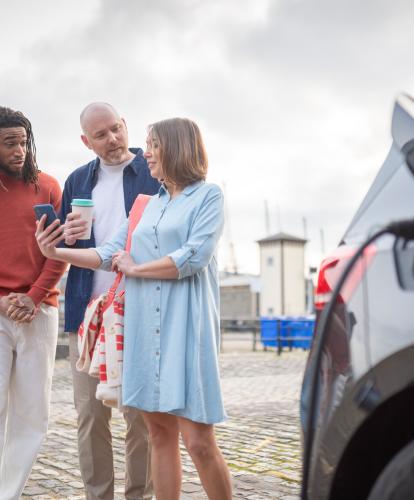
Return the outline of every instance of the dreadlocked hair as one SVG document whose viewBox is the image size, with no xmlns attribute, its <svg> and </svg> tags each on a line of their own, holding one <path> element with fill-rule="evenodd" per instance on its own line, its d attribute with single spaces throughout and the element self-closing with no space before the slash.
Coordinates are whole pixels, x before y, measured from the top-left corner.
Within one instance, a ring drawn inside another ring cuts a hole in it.
<svg viewBox="0 0 414 500">
<path fill-rule="evenodd" d="M 29 120 L 19 111 L 15 111 L 9 108 L 0 106 L 0 128 L 22 127 L 26 130 L 27 141 L 25 162 L 22 171 L 22 175 L 23 181 L 27 184 L 31 183 L 35 185 L 36 191 L 39 191 L 39 182 L 38 177 L 39 171 L 36 160 L 36 149 L 31 124 Z"/>
</svg>

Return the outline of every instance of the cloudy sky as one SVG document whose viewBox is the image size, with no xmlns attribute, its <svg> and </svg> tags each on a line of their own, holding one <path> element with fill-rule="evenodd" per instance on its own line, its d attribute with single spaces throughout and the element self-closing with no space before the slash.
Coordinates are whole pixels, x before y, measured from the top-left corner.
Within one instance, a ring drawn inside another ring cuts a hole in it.
<svg viewBox="0 0 414 500">
<path fill-rule="evenodd" d="M 303 237 L 305 225 L 308 239 L 307 264 L 318 265 L 322 254 L 336 245 L 390 147 L 390 120 L 394 98 L 402 91 L 414 94 L 414 75 L 412 67 L 414 3 L 409 0 L 75 0 L 22 0 L 15 2 L 0 0 L 1 14 L 0 104 L 21 110 L 33 121 L 40 168 L 57 177 L 62 184 L 70 171 L 92 158 L 79 139 L 79 112 L 90 101 L 104 100 L 113 104 L 127 121 L 132 146 L 144 145 L 147 124 L 171 116 L 186 116 L 195 120 L 202 128 L 210 160 L 209 179 L 225 187 L 228 225 L 220 247 L 221 268 L 230 265 L 229 242 L 233 240 L 239 271 L 258 272 L 258 252 L 256 240 L 266 235 L 265 202 L 268 206 L 270 234 L 280 230 Z"/>
</svg>

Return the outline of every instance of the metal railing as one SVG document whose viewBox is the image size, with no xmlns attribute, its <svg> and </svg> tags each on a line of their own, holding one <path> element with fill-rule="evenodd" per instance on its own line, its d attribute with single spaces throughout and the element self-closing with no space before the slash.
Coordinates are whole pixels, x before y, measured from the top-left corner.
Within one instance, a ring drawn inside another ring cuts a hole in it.
<svg viewBox="0 0 414 500">
<path fill-rule="evenodd" d="M 223 334 L 230 333 L 237 333 L 246 334 L 245 338 L 238 336 L 235 340 L 241 341 L 239 340 L 250 341 L 252 344 L 252 350 L 255 351 L 257 350 L 257 343 L 260 339 L 260 318 L 239 318 L 235 319 L 231 318 L 221 318 L 220 323 L 220 328 L 222 334 L 220 338 L 221 346 L 221 351 L 223 346 Z M 226 341 L 232 339 L 228 334 L 226 337 Z M 246 336 L 249 332 L 253 335 L 250 337 Z"/>
<path fill-rule="evenodd" d="M 223 345 L 223 338 L 224 334 L 237 333 L 242 334 L 234 338 L 234 340 L 252 341 L 252 350 L 256 351 L 258 342 L 263 346 L 264 351 L 271 347 L 275 348 L 278 355 L 282 353 L 284 348 L 288 348 L 290 351 L 295 348 L 309 349 L 312 337 L 313 329 L 313 320 L 298 317 L 291 320 L 272 318 L 271 325 L 263 327 L 262 321 L 266 318 L 221 318 L 220 324 L 221 328 L 221 348 Z M 226 341 L 232 340 L 230 335 L 226 335 Z M 244 333 L 251 333 L 251 337 L 247 335 L 243 340 Z"/>
</svg>

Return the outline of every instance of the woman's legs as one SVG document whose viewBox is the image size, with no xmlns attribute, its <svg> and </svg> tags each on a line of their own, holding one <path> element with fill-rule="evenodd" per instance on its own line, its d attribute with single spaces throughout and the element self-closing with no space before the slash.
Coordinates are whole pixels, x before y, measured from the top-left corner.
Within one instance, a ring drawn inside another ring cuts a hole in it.
<svg viewBox="0 0 414 500">
<path fill-rule="evenodd" d="M 181 465 L 179 445 L 179 433 L 181 432 L 184 443 L 197 469 L 203 486 L 210 500 L 232 500 L 231 478 L 225 461 L 216 443 L 213 425 L 200 424 L 187 419 L 164 413 L 157 413 L 141 412 L 148 430 L 152 448 L 151 463 L 152 477 L 154 486 L 154 490 L 157 500 L 179 500 L 181 485 Z"/>
<path fill-rule="evenodd" d="M 155 412 L 151 413 L 147 412 L 142 412 L 145 423 L 148 429 L 151 446 L 151 468 L 155 497 L 159 500 L 178 500 L 180 495 L 181 485 L 181 463 L 179 445 L 179 429 L 177 417 L 168 414 Z"/>
<path fill-rule="evenodd" d="M 222 455 L 216 443 L 213 425 L 209 425 L 197 423 L 184 418 L 178 418 L 179 424 L 179 429 L 182 435 L 184 443 L 197 469 L 203 486 L 210 500 L 232 500 L 232 486 L 229 471 Z"/>
</svg>

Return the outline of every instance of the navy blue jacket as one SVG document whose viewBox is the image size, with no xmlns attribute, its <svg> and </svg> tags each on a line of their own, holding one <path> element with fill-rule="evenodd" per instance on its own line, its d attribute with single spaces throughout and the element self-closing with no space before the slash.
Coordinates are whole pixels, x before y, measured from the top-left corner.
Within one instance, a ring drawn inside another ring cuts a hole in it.
<svg viewBox="0 0 414 500">
<path fill-rule="evenodd" d="M 77 332 L 84 317 L 84 313 L 91 296 L 93 280 L 93 271 L 88 269 L 81 269 L 71 264 L 67 279 L 65 297 L 65 332 Z M 123 172 L 123 179 L 125 210 L 128 215 L 138 194 L 146 194 L 153 195 L 159 191 L 159 182 L 151 177 L 142 149 L 129 148 L 136 156 Z M 87 164 L 76 169 L 66 180 L 63 193 L 60 218 L 63 223 L 71 210 L 71 202 L 73 198 L 92 199 L 92 190 L 97 183 L 98 175 L 99 157 Z M 80 248 L 95 247 L 95 241 L 92 227 L 92 235 L 90 240 L 78 240 L 73 247 Z"/>
</svg>

